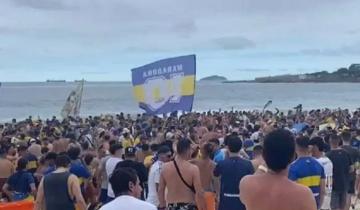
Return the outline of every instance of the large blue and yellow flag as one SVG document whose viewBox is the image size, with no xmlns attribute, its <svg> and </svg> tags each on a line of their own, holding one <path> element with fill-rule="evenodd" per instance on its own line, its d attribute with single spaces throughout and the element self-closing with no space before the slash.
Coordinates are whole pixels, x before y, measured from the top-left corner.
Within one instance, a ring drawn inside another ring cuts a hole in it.
<svg viewBox="0 0 360 210">
<path fill-rule="evenodd" d="M 152 115 L 168 113 L 175 111 L 191 111 L 192 108 L 195 90 L 196 63 L 196 59 L 195 55 L 187 55 L 189 56 L 184 56 L 166 59 L 158 61 L 136 68 L 132 69 L 132 80 L 135 98 L 139 103 L 140 108 L 144 109 L 146 113 Z"/>
</svg>

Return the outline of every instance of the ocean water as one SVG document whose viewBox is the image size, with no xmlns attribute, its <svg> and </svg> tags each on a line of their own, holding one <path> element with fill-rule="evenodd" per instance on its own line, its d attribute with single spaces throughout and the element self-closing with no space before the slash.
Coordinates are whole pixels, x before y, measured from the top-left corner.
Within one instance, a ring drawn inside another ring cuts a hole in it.
<svg viewBox="0 0 360 210">
<path fill-rule="evenodd" d="M 347 108 L 353 110 L 360 107 L 360 84 L 354 83 L 305 83 L 285 84 L 241 83 L 225 84 L 214 82 L 198 82 L 196 86 L 196 92 L 193 109 L 197 111 L 219 110 L 244 109 L 261 109 L 268 100 L 272 100 L 273 102 L 269 109 L 279 108 L 281 110 L 285 110 L 290 109 L 301 103 L 304 109 L 323 108 Z M 31 115 L 35 118 L 38 116 L 42 118 L 48 118 L 54 115 L 58 116 L 70 91 L 76 87 L 76 83 L 3 83 L 0 89 L 0 122 L 8 121 L 13 118 L 22 119 Z M 81 113 L 82 116 L 110 113 L 111 114 L 123 112 L 133 114 L 143 112 L 138 107 L 133 97 L 131 83 L 121 82 L 87 82 L 84 86 L 84 92 Z"/>
</svg>

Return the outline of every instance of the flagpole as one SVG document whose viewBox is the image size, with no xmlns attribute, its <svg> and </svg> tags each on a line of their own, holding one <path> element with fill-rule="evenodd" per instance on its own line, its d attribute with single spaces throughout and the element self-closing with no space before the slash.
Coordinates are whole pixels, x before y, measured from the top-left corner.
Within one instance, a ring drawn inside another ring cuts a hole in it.
<svg viewBox="0 0 360 210">
<path fill-rule="evenodd" d="M 83 91 L 84 83 L 84 79 L 82 79 L 81 90 L 80 98 L 79 107 L 79 111 L 78 115 L 80 115 L 80 112 L 82 103 Z"/>
</svg>

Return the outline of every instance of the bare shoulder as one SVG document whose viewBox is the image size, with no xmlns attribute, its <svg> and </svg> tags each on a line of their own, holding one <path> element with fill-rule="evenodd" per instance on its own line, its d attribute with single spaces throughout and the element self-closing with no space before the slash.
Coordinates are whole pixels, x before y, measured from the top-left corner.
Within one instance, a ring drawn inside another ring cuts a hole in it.
<svg viewBox="0 0 360 210">
<path fill-rule="evenodd" d="M 168 167 L 172 166 L 173 163 L 171 162 L 166 162 L 168 163 L 164 163 L 163 166 L 164 168 L 168 168 Z"/>
<path fill-rule="evenodd" d="M 310 188 L 303 186 L 299 186 L 300 196 L 299 194 L 299 199 L 300 199 L 298 203 L 301 205 L 301 209 L 304 210 L 316 210 L 317 208 L 316 202 L 312 192 L 310 189 Z"/>
<path fill-rule="evenodd" d="M 168 169 L 172 167 L 172 162 L 166 162 L 168 163 L 164 163 L 164 165 L 162 167 L 162 173 L 166 172 L 168 170 L 170 170 Z"/>
<path fill-rule="evenodd" d="M 257 182 L 255 181 L 256 179 L 256 175 L 248 175 L 244 177 L 243 177 L 240 182 L 240 184 L 245 186 L 246 185 Z"/>
<path fill-rule="evenodd" d="M 290 186 L 289 184 L 288 191 L 289 189 L 289 195 L 293 196 L 292 197 L 292 200 L 299 204 L 299 209 L 306 210 L 316 210 L 316 202 L 312 192 L 311 189 L 305 186 L 292 182 Z"/>
<path fill-rule="evenodd" d="M 254 189 L 254 188 L 257 184 L 258 183 L 257 178 L 258 175 L 248 175 L 244 177 L 243 177 L 240 182 L 239 187 L 241 189 L 247 191 L 246 189 Z"/>
<path fill-rule="evenodd" d="M 304 196 L 305 194 L 305 196 L 310 194 L 311 195 L 312 195 L 312 191 L 308 187 L 298 184 L 294 182 L 292 182 L 293 186 L 294 192 L 298 193 Z"/>
<path fill-rule="evenodd" d="M 72 174 L 68 177 L 70 178 L 67 180 L 71 183 L 78 183 L 78 179 L 76 175 Z"/>
<path fill-rule="evenodd" d="M 189 164 L 187 166 L 189 169 L 190 170 L 194 172 L 199 172 L 199 167 L 196 165 L 189 162 Z"/>
<path fill-rule="evenodd" d="M 296 184 L 298 188 L 298 192 L 300 195 L 299 197 L 305 200 L 314 200 L 313 198 L 313 194 L 310 188 L 307 187 L 299 184 L 294 183 Z"/>
<path fill-rule="evenodd" d="M 197 159 L 193 159 L 189 161 L 191 164 L 197 164 L 198 162 L 198 160 Z"/>
</svg>

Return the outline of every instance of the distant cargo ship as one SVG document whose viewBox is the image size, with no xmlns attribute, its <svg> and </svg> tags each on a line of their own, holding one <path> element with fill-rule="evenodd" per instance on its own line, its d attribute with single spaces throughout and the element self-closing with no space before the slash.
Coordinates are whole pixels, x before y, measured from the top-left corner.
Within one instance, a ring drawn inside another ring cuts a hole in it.
<svg viewBox="0 0 360 210">
<path fill-rule="evenodd" d="M 66 80 L 46 80 L 47 83 L 66 83 Z"/>
</svg>

